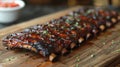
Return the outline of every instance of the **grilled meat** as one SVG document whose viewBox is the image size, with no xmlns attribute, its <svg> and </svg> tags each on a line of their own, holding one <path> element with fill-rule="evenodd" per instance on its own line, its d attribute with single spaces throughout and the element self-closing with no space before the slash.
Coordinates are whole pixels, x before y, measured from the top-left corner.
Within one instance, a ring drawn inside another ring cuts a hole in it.
<svg viewBox="0 0 120 67">
<path fill-rule="evenodd" d="M 76 47 L 79 47 L 82 43 L 90 38 L 95 36 L 99 33 L 111 27 L 115 24 L 120 21 L 120 17 L 118 13 L 114 11 L 107 11 L 99 9 L 100 10 L 92 9 L 79 9 L 79 10 L 71 12 L 71 13 L 65 16 L 61 17 L 58 19 L 51 20 L 51 21 L 46 24 L 42 25 L 39 24 L 23 30 L 23 31 L 16 33 L 11 34 L 7 36 L 3 39 L 3 43 L 6 47 L 10 49 L 17 48 L 22 48 L 30 50 L 40 54 L 41 55 L 45 57 L 49 58 L 50 61 L 52 61 L 59 55 L 63 55 L 67 53 L 71 50 Z"/>
</svg>

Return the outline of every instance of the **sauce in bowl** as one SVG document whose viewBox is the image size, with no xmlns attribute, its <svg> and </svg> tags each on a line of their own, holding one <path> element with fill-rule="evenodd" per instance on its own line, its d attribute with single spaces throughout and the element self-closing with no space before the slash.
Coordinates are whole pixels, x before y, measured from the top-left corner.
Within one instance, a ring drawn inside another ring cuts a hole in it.
<svg viewBox="0 0 120 67">
<path fill-rule="evenodd" d="M 14 2 L 0 2 L 0 7 L 5 8 L 11 8 L 18 7 L 20 5 Z"/>
</svg>

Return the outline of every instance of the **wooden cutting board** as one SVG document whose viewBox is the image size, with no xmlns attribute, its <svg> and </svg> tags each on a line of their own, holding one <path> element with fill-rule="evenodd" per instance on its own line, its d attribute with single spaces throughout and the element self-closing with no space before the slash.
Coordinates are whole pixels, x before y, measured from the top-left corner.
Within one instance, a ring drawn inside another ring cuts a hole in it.
<svg viewBox="0 0 120 67">
<path fill-rule="evenodd" d="M 90 40 L 81 45 L 80 47 L 71 51 L 71 53 L 66 56 L 61 56 L 57 62 L 51 62 L 42 60 L 45 59 L 39 55 L 29 51 L 23 50 L 6 50 L 3 46 L 1 42 L 0 43 L 0 67 L 2 66 L 3 67 L 109 67 L 107 66 L 115 67 L 116 64 L 120 63 L 120 23 L 118 23 L 118 24 L 104 32 Z M 52 14 L 48 15 L 38 18 L 28 21 L 24 22 L 20 24 L 14 25 L 0 30 L 0 40 L 5 36 L 8 34 L 13 33 L 17 31 L 19 31 L 30 26 L 32 26 L 38 24 L 43 24 L 48 21 L 54 18 L 59 18 L 61 16 L 65 15 L 70 12 L 79 8 L 80 8 L 80 6 L 76 6 L 78 7 L 75 7 L 65 10 Z"/>
</svg>

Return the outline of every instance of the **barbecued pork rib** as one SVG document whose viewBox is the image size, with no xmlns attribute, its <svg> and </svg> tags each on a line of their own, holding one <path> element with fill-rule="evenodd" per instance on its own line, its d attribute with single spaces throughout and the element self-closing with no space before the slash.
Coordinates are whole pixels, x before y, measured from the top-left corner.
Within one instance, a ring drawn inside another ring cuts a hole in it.
<svg viewBox="0 0 120 67">
<path fill-rule="evenodd" d="M 42 25 L 39 24 L 26 29 L 21 32 L 17 33 L 14 33 L 7 36 L 3 41 L 4 45 L 6 45 L 8 49 L 9 48 L 21 48 L 28 49 L 30 50 L 38 53 L 45 57 L 49 58 L 50 61 L 53 61 L 57 56 L 58 55 L 63 55 L 67 53 L 72 49 L 75 47 L 79 47 L 82 43 L 84 41 L 88 40 L 91 36 L 95 36 L 99 33 L 112 26 L 118 22 L 119 20 L 120 22 L 120 17 L 118 13 L 114 11 L 94 10 L 96 9 L 80 9 L 58 19 L 52 20 L 46 24 Z"/>
</svg>

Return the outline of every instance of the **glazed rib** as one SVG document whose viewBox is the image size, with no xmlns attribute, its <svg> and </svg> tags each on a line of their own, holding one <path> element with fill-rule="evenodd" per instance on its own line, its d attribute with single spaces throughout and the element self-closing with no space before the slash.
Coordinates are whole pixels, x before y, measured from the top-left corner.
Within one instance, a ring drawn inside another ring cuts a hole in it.
<svg viewBox="0 0 120 67">
<path fill-rule="evenodd" d="M 3 40 L 3 44 L 9 48 L 22 48 L 30 50 L 40 54 L 41 55 L 45 57 L 49 58 L 50 61 L 52 61 L 59 55 L 63 55 L 69 53 L 73 48 L 78 47 L 85 41 L 89 39 L 90 37 L 94 37 L 95 36 L 99 33 L 111 27 L 115 24 L 120 21 L 120 17 L 118 13 L 114 11 L 110 11 L 91 9 L 80 9 L 78 10 L 73 12 L 69 14 L 58 19 L 52 20 L 49 23 L 42 25 L 39 24 L 26 29 L 20 32 L 11 34 L 4 38 Z"/>
</svg>

